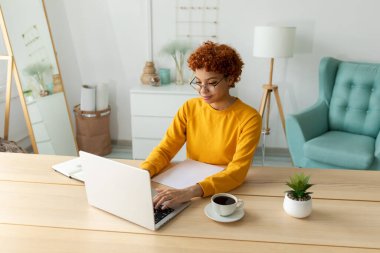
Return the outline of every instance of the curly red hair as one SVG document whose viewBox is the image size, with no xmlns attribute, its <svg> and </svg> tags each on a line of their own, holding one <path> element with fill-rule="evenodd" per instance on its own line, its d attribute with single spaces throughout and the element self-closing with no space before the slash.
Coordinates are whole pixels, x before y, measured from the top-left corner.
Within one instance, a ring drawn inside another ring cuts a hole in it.
<svg viewBox="0 0 380 253">
<path fill-rule="evenodd" d="M 204 69 L 209 72 L 213 72 L 220 73 L 233 78 L 233 83 L 240 81 L 240 76 L 242 72 L 242 68 L 244 64 L 240 56 L 235 49 L 227 45 L 215 43 L 211 41 L 205 42 L 192 53 L 188 59 L 188 66 L 194 71 L 197 69 Z"/>
</svg>

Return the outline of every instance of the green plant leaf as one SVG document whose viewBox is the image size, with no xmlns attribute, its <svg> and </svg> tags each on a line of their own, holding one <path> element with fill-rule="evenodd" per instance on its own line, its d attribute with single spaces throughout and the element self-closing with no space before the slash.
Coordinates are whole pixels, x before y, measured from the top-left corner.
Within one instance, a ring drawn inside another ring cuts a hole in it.
<svg viewBox="0 0 380 253">
<path fill-rule="evenodd" d="M 310 177 L 311 176 L 305 176 L 304 173 L 296 173 L 290 177 L 288 182 L 285 184 L 293 190 L 286 191 L 291 194 L 298 199 L 300 199 L 304 197 L 308 196 L 313 192 L 307 192 L 307 190 L 314 185 L 309 183 Z"/>
<path fill-rule="evenodd" d="M 42 74 L 48 70 L 49 70 L 50 66 L 49 64 L 37 62 L 38 63 L 31 64 L 24 68 L 24 71 L 28 74 L 33 76 L 34 75 Z"/>
<path fill-rule="evenodd" d="M 175 56 L 177 53 L 177 52 L 183 55 L 184 55 L 189 51 L 193 48 L 192 47 L 189 41 L 179 40 L 174 40 L 165 45 L 160 51 L 160 54 L 167 55 Z"/>
</svg>

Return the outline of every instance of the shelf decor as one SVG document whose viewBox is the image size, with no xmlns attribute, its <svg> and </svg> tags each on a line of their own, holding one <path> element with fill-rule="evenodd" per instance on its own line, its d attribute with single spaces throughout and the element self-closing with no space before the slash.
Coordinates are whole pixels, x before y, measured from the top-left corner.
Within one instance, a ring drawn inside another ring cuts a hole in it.
<svg viewBox="0 0 380 253">
<path fill-rule="evenodd" d="M 190 42 L 186 41 L 178 40 L 174 40 L 164 46 L 161 51 L 161 54 L 165 55 L 169 55 L 174 59 L 176 68 L 176 79 L 175 83 L 181 85 L 185 83 L 183 73 L 183 68 L 186 54 L 192 49 Z"/>
<path fill-rule="evenodd" d="M 24 71 L 25 73 L 33 78 L 38 84 L 40 91 L 40 96 L 44 96 L 49 95 L 48 83 L 47 85 L 46 82 L 46 76 L 51 76 L 51 65 L 44 63 L 38 62 L 25 66 Z M 50 94 L 52 93 L 51 91 Z"/>
</svg>

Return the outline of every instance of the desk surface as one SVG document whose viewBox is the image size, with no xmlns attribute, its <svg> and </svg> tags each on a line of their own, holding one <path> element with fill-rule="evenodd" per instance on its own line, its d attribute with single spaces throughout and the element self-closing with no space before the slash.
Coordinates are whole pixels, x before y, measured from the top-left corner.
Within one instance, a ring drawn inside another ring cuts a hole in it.
<svg viewBox="0 0 380 253">
<path fill-rule="evenodd" d="M 83 184 L 77 181 L 69 179 L 51 170 L 52 165 L 72 158 L 70 157 L 0 153 L 0 244 L 3 252 L 88 252 L 177 252 L 184 248 L 188 252 L 277 252 L 380 252 L 380 246 L 380 173 L 372 171 L 358 171 L 256 167 L 251 168 L 245 184 L 232 192 L 245 201 L 245 217 L 240 221 L 228 224 L 212 221 L 204 215 L 203 209 L 209 203 L 209 198 L 194 198 L 192 205 L 157 232 L 151 231 L 109 214 L 88 205 Z M 283 193 L 286 189 L 284 183 L 296 170 L 312 175 L 313 191 L 313 214 L 305 219 L 297 219 L 287 216 L 282 209 Z M 140 161 L 118 160 L 124 163 L 138 165 Z"/>
</svg>

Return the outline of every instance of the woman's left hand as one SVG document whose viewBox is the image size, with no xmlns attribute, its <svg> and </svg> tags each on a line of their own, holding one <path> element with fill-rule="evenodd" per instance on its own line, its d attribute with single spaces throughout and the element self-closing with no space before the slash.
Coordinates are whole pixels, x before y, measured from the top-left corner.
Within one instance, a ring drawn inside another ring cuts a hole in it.
<svg viewBox="0 0 380 253">
<path fill-rule="evenodd" d="M 156 189 L 157 193 L 153 200 L 153 204 L 156 209 L 160 207 L 163 209 L 165 209 L 169 207 L 174 207 L 182 203 L 189 201 L 194 197 L 200 197 L 203 195 L 203 191 L 201 187 L 197 184 L 183 189 L 175 189 L 171 188 L 167 189 Z"/>
</svg>

